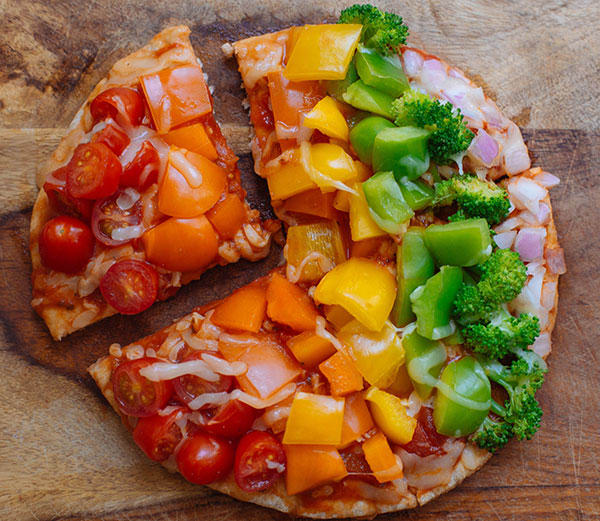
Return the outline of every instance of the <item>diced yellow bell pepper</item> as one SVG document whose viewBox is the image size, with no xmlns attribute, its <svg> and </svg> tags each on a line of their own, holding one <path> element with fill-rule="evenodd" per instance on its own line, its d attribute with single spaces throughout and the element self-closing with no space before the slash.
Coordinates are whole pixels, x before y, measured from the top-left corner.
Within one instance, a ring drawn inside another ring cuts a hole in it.
<svg viewBox="0 0 600 521">
<path fill-rule="evenodd" d="M 314 108 L 304 117 L 303 125 L 312 129 L 317 129 L 327 136 L 345 141 L 348 141 L 348 136 L 349 132 L 347 123 L 336 102 L 332 97 L 327 96 L 316 104 Z"/>
<path fill-rule="evenodd" d="M 283 439 L 283 444 L 304 444 L 339 445 L 341 441 L 345 398 L 336 398 L 329 396 L 303 392 L 299 392 L 294 396 Z"/>
<path fill-rule="evenodd" d="M 286 456 L 286 490 L 288 495 L 293 495 L 310 489 L 327 482 L 337 481 L 345 477 L 348 473 L 339 452 L 334 447 L 319 445 L 284 445 Z"/>
<path fill-rule="evenodd" d="M 330 306 L 325 306 L 325 316 L 328 321 L 338 330 L 342 328 L 342 327 L 355 318 L 343 308 L 337 305 L 332 305 Z"/>
<path fill-rule="evenodd" d="M 357 183 L 353 186 L 358 195 L 348 194 L 349 204 L 349 221 L 352 239 L 356 242 L 366 239 L 387 235 L 387 233 L 378 226 L 372 218 L 370 214 L 368 205 L 363 191 L 361 183 Z"/>
<path fill-rule="evenodd" d="M 390 322 L 386 322 L 381 331 L 371 331 L 355 319 L 338 331 L 337 337 L 347 348 L 358 370 L 369 384 L 386 389 L 394 382 L 399 368 L 404 362 L 404 349 L 400 338 L 397 334 L 395 329 Z"/>
<path fill-rule="evenodd" d="M 372 260 L 361 258 L 352 258 L 337 266 L 325 275 L 316 288 L 314 298 L 318 303 L 341 306 L 368 328 L 375 331 L 381 331 L 388 317 L 394 302 L 396 294 L 396 284 L 395 277 L 384 267 Z"/>
<path fill-rule="evenodd" d="M 300 161 L 300 150 L 294 150 L 289 161 L 275 167 L 267 168 L 265 173 L 272 201 L 275 200 L 285 199 L 297 194 L 308 190 L 317 188 L 317 186 L 306 171 L 303 165 Z"/>
<path fill-rule="evenodd" d="M 333 191 L 341 185 L 356 181 L 357 173 L 356 166 L 350 155 L 339 145 L 328 143 L 321 143 L 310 145 L 304 142 L 301 146 L 303 153 L 309 154 L 309 163 L 311 167 L 309 175 L 313 182 L 320 187 L 323 192 Z"/>
<path fill-rule="evenodd" d="M 403 468 L 402 461 L 393 453 L 385 436 L 382 432 L 379 432 L 371 437 L 362 444 L 363 451 L 368 464 L 378 482 L 381 483 L 403 478 Z"/>
<path fill-rule="evenodd" d="M 297 360 L 305 367 L 310 368 L 315 366 L 334 354 L 336 351 L 333 345 L 327 340 L 317 335 L 311 331 L 306 331 L 289 339 L 286 346 L 291 350 Z"/>
<path fill-rule="evenodd" d="M 412 440 L 417 423 L 416 419 L 408 415 L 405 407 L 402 403 L 401 399 L 376 387 L 372 387 L 366 392 L 365 399 L 370 403 L 370 410 L 374 420 L 377 425 L 392 442 L 402 445 L 407 443 Z"/>
<path fill-rule="evenodd" d="M 357 182 L 361 182 L 365 181 L 372 176 L 372 172 L 370 168 L 360 161 L 358 159 L 354 161 L 357 173 Z"/>
<path fill-rule="evenodd" d="M 343 191 L 337 191 L 333 203 L 333 207 L 338 210 L 344 212 L 349 212 L 350 205 L 349 202 L 350 193 Z"/>
<path fill-rule="evenodd" d="M 321 24 L 307 27 L 303 30 L 294 31 L 297 35 L 292 51 L 283 74 L 290 80 L 296 81 L 309 80 L 340 80 L 345 78 L 348 67 L 356 49 L 362 30 L 362 24 Z"/>
</svg>

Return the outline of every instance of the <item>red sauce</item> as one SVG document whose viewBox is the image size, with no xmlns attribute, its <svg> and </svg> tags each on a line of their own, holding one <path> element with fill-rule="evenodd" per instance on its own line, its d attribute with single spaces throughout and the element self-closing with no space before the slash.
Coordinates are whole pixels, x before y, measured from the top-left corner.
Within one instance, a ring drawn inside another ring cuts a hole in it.
<svg viewBox="0 0 600 521">
<path fill-rule="evenodd" d="M 423 457 L 436 454 L 435 455 L 441 456 L 447 453 L 442 447 L 448 438 L 438 433 L 433 422 L 433 409 L 426 407 L 422 407 L 417 416 L 417 426 L 414 433 L 413 438 L 408 444 L 401 446 L 405 451 L 416 454 Z"/>
</svg>

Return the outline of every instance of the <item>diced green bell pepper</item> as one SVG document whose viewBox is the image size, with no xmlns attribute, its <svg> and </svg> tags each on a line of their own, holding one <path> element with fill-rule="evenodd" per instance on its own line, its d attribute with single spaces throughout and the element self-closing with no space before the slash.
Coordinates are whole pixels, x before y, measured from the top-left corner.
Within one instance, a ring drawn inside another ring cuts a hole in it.
<svg viewBox="0 0 600 521">
<path fill-rule="evenodd" d="M 464 338 L 461 333 L 459 329 L 457 329 L 454 333 L 444 339 L 444 344 L 450 346 L 462 344 L 464 343 Z"/>
<path fill-rule="evenodd" d="M 415 214 L 406 202 L 392 172 L 380 172 L 371 177 L 362 184 L 363 190 L 369 209 L 370 215 L 378 226 L 385 231 L 392 234 L 400 234 L 403 228 L 403 224 Z"/>
<path fill-rule="evenodd" d="M 401 189 L 405 199 L 409 205 L 414 210 L 420 210 L 430 205 L 434 198 L 434 189 L 419 179 L 413 181 L 406 178 L 402 178 L 399 183 Z"/>
<path fill-rule="evenodd" d="M 442 367 L 447 357 L 445 347 L 438 341 L 433 341 L 420 336 L 414 328 L 413 330 L 404 334 L 402 338 L 402 344 L 405 351 L 405 355 L 407 371 L 415 389 L 421 398 L 425 400 L 429 397 L 440 373 Z"/>
<path fill-rule="evenodd" d="M 411 293 L 410 298 L 412 309 L 417 318 L 417 331 L 420 335 L 433 340 L 437 340 L 453 334 L 455 330 L 455 324 L 449 320 L 453 302 L 462 283 L 462 270 L 454 266 L 442 266 L 439 272 L 428 280 L 424 285 L 420 286 Z"/>
<path fill-rule="evenodd" d="M 491 401 L 491 387 L 490 382 L 480 364 L 472 357 L 465 357 L 459 360 L 449 363 L 444 370 L 437 385 L 437 391 L 434 403 L 433 419 L 437 431 L 445 436 L 459 437 L 469 435 L 479 427 L 489 412 Z"/>
<path fill-rule="evenodd" d="M 376 136 L 382 129 L 395 128 L 394 124 L 385 118 L 378 116 L 368 116 L 356 124 L 349 133 L 349 138 L 353 148 L 361 161 L 368 165 L 372 165 L 372 156 L 373 144 Z"/>
<path fill-rule="evenodd" d="M 337 99 L 342 100 L 343 96 L 350 85 L 355 82 L 359 79 L 358 73 L 356 68 L 354 60 L 352 60 L 349 65 L 346 76 L 343 80 L 330 80 L 326 82 L 327 93 Z"/>
<path fill-rule="evenodd" d="M 479 264 L 487 260 L 492 252 L 492 248 L 488 223 L 484 218 L 463 220 L 441 225 L 430 225 L 425 231 L 425 243 L 439 265 L 448 265 L 468 267 Z"/>
<path fill-rule="evenodd" d="M 376 51 L 359 43 L 355 57 L 356 69 L 360 77 L 366 84 L 390 95 L 395 98 L 401 96 L 404 91 L 408 90 L 409 84 L 407 79 L 403 71 L 399 57 L 396 55 L 385 57 L 381 55 Z"/>
<path fill-rule="evenodd" d="M 429 154 L 427 150 L 427 141 L 431 132 L 424 129 L 415 127 L 396 127 L 382 130 L 376 135 L 373 146 L 372 161 L 374 171 L 392 171 L 398 181 L 403 177 L 415 179 L 421 176 L 429 166 Z"/>
<path fill-rule="evenodd" d="M 428 279 L 434 275 L 435 267 L 433 258 L 425 245 L 423 237 L 424 228 L 416 227 L 410 227 L 403 236 L 402 243 L 397 250 L 397 283 L 398 287 L 395 304 L 391 314 L 391 319 L 396 326 L 403 327 L 415 320 L 409 295 L 418 287 L 426 283 Z"/>
<path fill-rule="evenodd" d="M 367 111 L 379 115 L 383 116 L 391 120 L 393 119 L 392 108 L 393 97 L 387 94 L 365 84 L 362 80 L 358 80 L 350 85 L 342 96 L 343 101 L 358 109 Z"/>
</svg>

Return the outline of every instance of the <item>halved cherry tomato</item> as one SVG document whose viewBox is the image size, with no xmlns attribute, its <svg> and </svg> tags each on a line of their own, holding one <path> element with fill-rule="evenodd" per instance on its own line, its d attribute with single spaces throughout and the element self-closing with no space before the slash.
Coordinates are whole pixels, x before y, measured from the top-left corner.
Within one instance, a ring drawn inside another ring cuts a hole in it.
<svg viewBox="0 0 600 521">
<path fill-rule="evenodd" d="M 112 381 L 114 397 L 120 410 L 123 414 L 138 417 L 146 417 L 154 415 L 168 403 L 173 391 L 170 381 L 160 381 L 154 382 L 140 375 L 139 371 L 143 368 L 161 361 L 159 359 L 147 357 L 133 360 L 128 360 L 119 364 L 112 374 Z"/>
<path fill-rule="evenodd" d="M 142 219 L 142 208 L 141 199 L 138 199 L 130 208 L 123 210 L 118 206 L 117 202 L 124 190 L 120 190 L 108 198 L 98 200 L 94 205 L 92 213 L 91 226 L 93 232 L 98 241 L 108 246 L 115 246 L 124 244 L 130 241 L 130 238 L 119 239 L 113 237 L 113 231 L 134 226 L 140 226 Z M 141 229 L 140 232 L 138 236 L 141 236 Z"/>
<path fill-rule="evenodd" d="M 236 482 L 241 489 L 247 492 L 254 492 L 268 489 L 283 473 L 285 469 L 286 459 L 282 444 L 273 435 L 264 431 L 251 431 L 240 440 L 236 451 L 234 469 Z"/>
<path fill-rule="evenodd" d="M 148 141 L 144 141 L 133 159 L 124 167 L 123 172 L 120 178 L 120 186 L 133 187 L 142 192 L 149 188 L 152 184 L 157 182 L 160 165 L 160 160 L 159 155 L 155 147 Z"/>
<path fill-rule="evenodd" d="M 122 126 L 135 126 L 140 124 L 144 116 L 145 112 L 144 101 L 141 95 L 136 90 L 123 87 L 112 87 L 99 94 L 91 103 L 90 110 L 94 123 L 110 117 Z"/>
<path fill-rule="evenodd" d="M 228 438 L 238 438 L 248 431 L 251 427 L 256 417 L 255 409 L 244 403 L 237 400 L 231 400 L 217 409 L 216 413 L 212 416 L 204 426 L 204 430 L 212 434 L 219 435 Z"/>
<path fill-rule="evenodd" d="M 147 262 L 131 259 L 114 263 L 100 280 L 100 290 L 105 300 L 121 314 L 137 314 L 147 309 L 156 301 L 158 290 L 158 274 L 155 268 Z"/>
<path fill-rule="evenodd" d="M 173 380 L 174 389 L 176 394 L 183 403 L 188 403 L 198 396 L 204 393 L 210 393 L 225 392 L 229 390 L 233 383 L 233 377 L 226 375 L 219 375 L 219 379 L 213 383 L 194 375 L 188 374 L 179 377 Z M 197 351 L 182 360 L 184 362 L 201 359 L 202 351 Z M 215 356 L 215 353 L 211 352 L 209 354 Z M 207 403 L 206 407 L 210 406 Z"/>
<path fill-rule="evenodd" d="M 102 143 L 109 147 L 117 156 L 120 156 L 123 151 L 128 145 L 130 142 L 130 137 L 118 127 L 109 123 L 105 127 L 94 135 L 91 140 L 92 143 Z"/>
<path fill-rule="evenodd" d="M 89 227 L 80 220 L 67 216 L 60 216 L 52 219 L 44 225 L 39 238 L 39 250 L 41 258 L 43 264 L 51 269 L 67 273 L 75 273 L 84 268 L 93 254 L 94 246 L 94 239 Z"/>
<path fill-rule="evenodd" d="M 73 157 L 67 165 L 67 189 L 70 195 L 74 197 L 88 199 L 98 199 L 110 196 L 117 190 L 122 170 L 122 166 L 114 152 L 103 143 L 87 143 L 78 145 L 74 152 Z"/>
<path fill-rule="evenodd" d="M 151 459 L 155 461 L 164 461 L 172 454 L 175 448 L 182 438 L 182 432 L 176 421 L 186 409 L 182 407 L 178 407 L 166 415 L 157 414 L 149 417 L 140 418 L 133 432 L 133 438 L 136 443 L 146 454 Z"/>
<path fill-rule="evenodd" d="M 67 191 L 66 187 L 67 167 L 63 166 L 50 174 L 43 186 L 43 188 L 47 195 L 51 206 L 57 213 L 71 215 L 75 217 L 81 217 L 86 221 L 90 219 L 93 206 L 93 202 L 87 199 L 80 199 L 72 197 Z"/>
<path fill-rule="evenodd" d="M 187 439 L 182 445 L 176 457 L 178 468 L 184 478 L 195 484 L 208 484 L 226 475 L 232 467 L 234 458 L 234 450 L 230 441 L 223 438 L 198 431 Z"/>
</svg>

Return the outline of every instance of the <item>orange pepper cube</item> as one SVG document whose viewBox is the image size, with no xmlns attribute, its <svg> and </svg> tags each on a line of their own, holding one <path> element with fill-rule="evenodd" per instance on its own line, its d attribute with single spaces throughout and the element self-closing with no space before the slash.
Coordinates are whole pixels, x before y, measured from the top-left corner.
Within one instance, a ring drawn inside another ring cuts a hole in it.
<svg viewBox="0 0 600 521">
<path fill-rule="evenodd" d="M 339 351 L 319 365 L 319 369 L 329 381 L 332 396 L 342 396 L 363 389 L 363 379 L 360 373 L 356 368 L 352 359 L 340 351 Z"/>
<path fill-rule="evenodd" d="M 286 456 L 286 490 L 288 495 L 298 494 L 327 482 L 340 480 L 348 474 L 339 452 L 334 447 L 315 445 L 284 445 Z"/>
<path fill-rule="evenodd" d="M 337 448 L 344 448 L 358 439 L 374 427 L 374 423 L 365 400 L 362 393 L 355 393 L 345 397 L 344 419 L 343 422 L 341 443 Z"/>
<path fill-rule="evenodd" d="M 338 445 L 341 441 L 344 410 L 344 398 L 340 398 L 303 392 L 297 392 L 293 400 L 283 439 L 283 444 L 307 444 Z"/>
<path fill-rule="evenodd" d="M 218 155 L 216 150 L 202 123 L 197 123 L 174 129 L 161 137 L 167 144 L 176 146 L 200 154 L 213 161 L 217 159 Z"/>
<path fill-rule="evenodd" d="M 317 335 L 311 331 L 307 331 L 295 336 L 288 340 L 287 345 L 294 355 L 297 360 L 305 367 L 310 368 L 315 366 L 336 352 L 334 346 L 327 340 Z"/>
<path fill-rule="evenodd" d="M 267 314 L 274 321 L 288 326 L 297 331 L 311 330 L 316 327 L 316 319 L 318 315 L 317 311 L 312 300 L 301 288 L 290 282 L 283 276 L 278 273 L 273 273 L 267 288 Z"/>
<path fill-rule="evenodd" d="M 236 291 L 219 304 L 212 315 L 211 320 L 215 325 L 229 329 L 253 332 L 259 332 L 265 317 L 266 307 L 266 289 L 263 285 L 253 284 Z"/>
<path fill-rule="evenodd" d="M 382 483 L 402 478 L 403 476 L 403 468 L 402 461 L 392 451 L 386 437 L 383 433 L 379 432 L 370 438 L 362 444 L 363 451 L 366 459 L 375 477 L 379 483 Z"/>
<path fill-rule="evenodd" d="M 247 218 L 246 208 L 240 198 L 235 194 L 228 194 L 207 212 L 206 216 L 222 238 L 228 239 L 232 239 L 241 228 Z"/>
<path fill-rule="evenodd" d="M 332 220 L 336 217 L 336 212 L 333 203 L 335 196 L 335 192 L 324 193 L 319 189 L 309 190 L 293 196 L 286 200 L 283 207 L 286 211 L 321 217 L 325 219 Z"/>
</svg>

